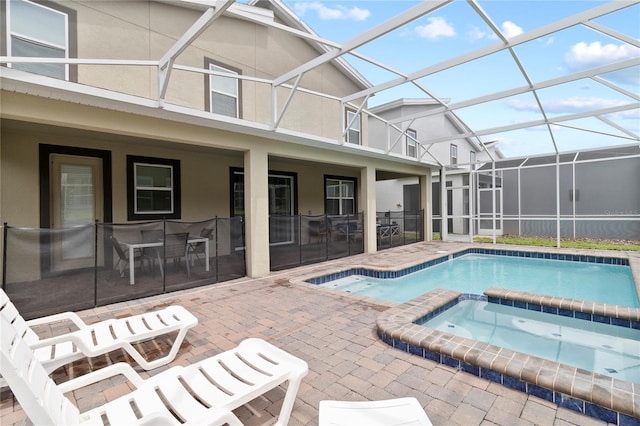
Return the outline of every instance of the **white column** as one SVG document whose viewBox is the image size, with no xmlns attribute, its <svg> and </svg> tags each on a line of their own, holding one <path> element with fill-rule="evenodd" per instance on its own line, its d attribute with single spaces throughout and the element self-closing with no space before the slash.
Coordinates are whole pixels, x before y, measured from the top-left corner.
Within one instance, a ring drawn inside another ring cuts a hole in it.
<svg viewBox="0 0 640 426">
<path fill-rule="evenodd" d="M 440 201 L 441 209 L 441 240 L 445 242 L 448 238 L 448 222 L 447 218 L 448 214 L 447 191 L 446 182 L 446 171 L 445 167 L 440 167 L 440 191 L 441 203 Z"/>
<path fill-rule="evenodd" d="M 432 220 L 432 185 L 431 170 L 429 170 L 426 175 L 419 175 L 420 204 L 420 208 L 423 210 L 424 214 L 423 233 L 425 241 L 431 241 L 433 233 Z"/>
<path fill-rule="evenodd" d="M 245 173 L 244 180 L 245 207 L 246 263 L 247 274 L 251 279 L 268 275 L 270 271 L 269 232 L 268 174 L 268 153 L 261 148 L 253 148 L 244 154 L 244 169 Z"/>
<path fill-rule="evenodd" d="M 374 167 L 365 167 L 361 169 L 361 198 L 364 209 L 364 253 L 373 253 L 377 252 L 377 239 L 376 216 L 376 172 Z"/>
</svg>

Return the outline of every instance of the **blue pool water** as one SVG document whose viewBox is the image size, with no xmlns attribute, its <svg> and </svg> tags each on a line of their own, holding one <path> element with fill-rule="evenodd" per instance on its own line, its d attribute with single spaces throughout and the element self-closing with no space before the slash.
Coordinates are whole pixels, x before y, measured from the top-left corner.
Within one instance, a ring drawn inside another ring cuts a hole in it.
<svg viewBox="0 0 640 426">
<path fill-rule="evenodd" d="M 631 382 L 640 384 L 640 330 L 588 321 L 475 300 L 464 300 L 440 314 L 423 323 L 425 326 L 462 337 L 480 341 L 557 362 Z"/>
<path fill-rule="evenodd" d="M 489 288 L 496 287 L 615 305 L 634 307 L 640 307 L 630 266 L 558 260 L 541 259 L 483 254 L 467 254 L 454 259 L 395 279 L 385 279 L 354 275 L 328 282 L 321 285 L 388 301 L 402 303 L 436 288 L 444 288 L 468 293 L 481 294 Z"/>
</svg>

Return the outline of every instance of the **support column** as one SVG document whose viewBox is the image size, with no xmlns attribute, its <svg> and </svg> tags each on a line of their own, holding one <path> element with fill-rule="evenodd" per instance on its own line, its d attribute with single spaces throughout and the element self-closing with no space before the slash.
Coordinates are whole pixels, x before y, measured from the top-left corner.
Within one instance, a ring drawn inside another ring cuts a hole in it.
<svg viewBox="0 0 640 426">
<path fill-rule="evenodd" d="M 247 274 L 251 279 L 268 275 L 270 271 L 269 230 L 268 175 L 268 153 L 261 148 L 252 148 L 244 154 L 244 164 L 245 224 L 246 264 Z"/>
<path fill-rule="evenodd" d="M 448 209 L 447 196 L 446 175 L 446 171 L 445 167 L 440 167 L 440 194 L 441 200 L 440 204 L 441 208 L 441 240 L 444 241 L 448 240 Z"/>
<path fill-rule="evenodd" d="M 361 169 L 361 198 L 364 209 L 364 253 L 377 253 L 377 238 L 376 215 L 376 172 L 374 167 L 365 167 Z"/>
<path fill-rule="evenodd" d="M 422 231 L 424 236 L 424 241 L 431 241 L 433 234 L 433 228 L 432 224 L 433 220 L 432 215 L 432 185 L 431 170 L 429 170 L 427 174 L 419 176 L 420 206 L 424 213 L 423 218 L 423 227 Z"/>
</svg>

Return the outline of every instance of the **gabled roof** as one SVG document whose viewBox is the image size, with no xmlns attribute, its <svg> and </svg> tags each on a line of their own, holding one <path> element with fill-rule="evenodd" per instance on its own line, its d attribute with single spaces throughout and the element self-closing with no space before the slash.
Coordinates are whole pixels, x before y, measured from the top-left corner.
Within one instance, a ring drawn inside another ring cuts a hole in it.
<svg viewBox="0 0 640 426">
<path fill-rule="evenodd" d="M 283 21 L 286 25 L 298 30 L 308 33 L 319 39 L 321 37 L 314 31 L 281 0 L 250 0 L 247 5 L 272 10 L 276 17 Z M 370 88 L 372 85 L 367 79 L 342 57 L 338 57 L 334 62 L 337 68 L 362 89 Z M 323 54 L 329 51 L 327 45 L 319 42 L 316 42 L 306 39 L 307 43 L 315 49 L 318 53 Z"/>
</svg>

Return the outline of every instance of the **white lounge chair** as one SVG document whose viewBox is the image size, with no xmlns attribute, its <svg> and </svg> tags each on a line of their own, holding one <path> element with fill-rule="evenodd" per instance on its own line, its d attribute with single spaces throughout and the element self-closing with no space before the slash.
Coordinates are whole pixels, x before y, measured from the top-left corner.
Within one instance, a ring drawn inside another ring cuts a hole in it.
<svg viewBox="0 0 640 426">
<path fill-rule="evenodd" d="M 93 424 L 130 425 L 139 424 L 168 425 L 207 425 L 229 424 L 233 426 L 241 424 L 231 411 L 287 381 L 288 386 L 277 424 L 285 426 L 288 422 L 300 383 L 309 369 L 305 362 L 260 339 L 246 339 L 236 348 L 187 367 L 175 366 L 144 381 L 127 363 L 118 363 L 57 385 L 50 378 L 25 340 L 2 311 L 0 315 L 0 372 L 4 376 L 17 400 L 33 424 L 62 425 Z M 103 405 L 82 413 L 64 394 L 82 387 L 120 374 L 124 375 L 135 386 L 135 390 Z"/>
<path fill-rule="evenodd" d="M 407 397 L 395 399 L 378 401 L 321 401 L 319 407 L 319 426 L 361 425 L 374 426 L 409 425 L 431 426 L 432 423 L 416 398 Z"/>
<path fill-rule="evenodd" d="M 72 312 L 67 312 L 27 321 L 23 319 L 4 291 L 0 289 L 0 309 L 24 339 L 34 350 L 38 359 L 48 373 L 70 362 L 87 357 L 93 357 L 105 354 L 118 349 L 124 349 L 143 369 L 148 370 L 167 364 L 174 359 L 189 329 L 197 325 L 198 319 L 181 306 L 171 306 L 160 310 L 118 319 L 111 319 L 92 324 L 85 324 L 78 315 Z M 177 331 L 177 335 L 168 354 L 149 361 L 139 351 L 134 348 L 133 343 L 149 340 L 159 336 Z M 65 320 L 73 322 L 78 330 L 53 337 L 40 339 L 30 326 L 47 324 Z M 4 385 L 1 379 L 0 385 Z"/>
</svg>

